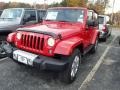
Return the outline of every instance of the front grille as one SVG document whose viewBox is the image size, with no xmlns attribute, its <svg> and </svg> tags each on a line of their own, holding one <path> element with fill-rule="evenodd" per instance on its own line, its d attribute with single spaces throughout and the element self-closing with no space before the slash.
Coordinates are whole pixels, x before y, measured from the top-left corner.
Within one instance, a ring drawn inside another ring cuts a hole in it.
<svg viewBox="0 0 120 90">
<path fill-rule="evenodd" d="M 44 38 L 43 37 L 30 35 L 22 34 L 21 41 L 21 45 L 26 48 L 26 47 L 31 49 L 42 50 L 43 50 L 44 42 Z"/>
</svg>

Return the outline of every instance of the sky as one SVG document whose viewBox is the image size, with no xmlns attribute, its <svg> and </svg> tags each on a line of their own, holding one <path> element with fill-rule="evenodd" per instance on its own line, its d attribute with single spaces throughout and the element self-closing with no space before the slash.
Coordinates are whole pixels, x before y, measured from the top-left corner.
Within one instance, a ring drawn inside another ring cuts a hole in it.
<svg viewBox="0 0 120 90">
<path fill-rule="evenodd" d="M 41 4 L 43 4 L 44 2 L 44 0 L 0 0 L 0 1 L 7 2 L 11 1 L 16 2 L 23 2 L 33 4 L 35 2 Z M 61 2 L 63 0 L 45 0 L 45 3 L 49 4 L 50 4 L 54 2 Z"/>
<path fill-rule="evenodd" d="M 0 0 L 0 2 L 10 2 L 8 1 L 14 2 L 12 1 L 17 2 L 23 2 L 32 4 L 36 1 L 36 3 L 43 4 L 44 2 L 44 0 L 4 0 Z M 115 0 L 114 10 L 114 12 L 120 11 L 120 0 Z M 114 0 L 108 0 L 110 1 L 109 4 L 110 7 L 106 9 L 106 13 L 111 13 L 112 11 L 113 2 Z M 56 2 L 61 2 L 63 0 L 45 0 L 45 3 L 50 4 Z M 89 0 L 92 1 L 96 1 L 94 0 Z"/>
</svg>

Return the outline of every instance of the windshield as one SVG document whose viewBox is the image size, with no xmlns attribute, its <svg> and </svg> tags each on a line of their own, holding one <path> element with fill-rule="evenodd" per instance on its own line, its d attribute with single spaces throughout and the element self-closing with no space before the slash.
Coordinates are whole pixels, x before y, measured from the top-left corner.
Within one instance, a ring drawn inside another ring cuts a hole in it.
<svg viewBox="0 0 120 90">
<path fill-rule="evenodd" d="M 60 10 L 56 9 L 52 9 L 47 11 L 47 16 L 46 14 L 45 20 L 49 20 L 60 21 L 75 22 L 79 22 L 83 23 L 84 15 L 84 10 L 80 10 L 79 8 L 79 10 L 75 9 L 58 9 Z"/>
<path fill-rule="evenodd" d="M 22 9 L 5 9 L 1 15 L 0 19 L 1 18 L 7 19 L 11 18 L 16 19 L 16 18 L 20 18 L 22 14 Z"/>
<path fill-rule="evenodd" d="M 99 16 L 98 18 L 99 22 L 99 24 L 104 24 L 104 17 Z"/>
</svg>

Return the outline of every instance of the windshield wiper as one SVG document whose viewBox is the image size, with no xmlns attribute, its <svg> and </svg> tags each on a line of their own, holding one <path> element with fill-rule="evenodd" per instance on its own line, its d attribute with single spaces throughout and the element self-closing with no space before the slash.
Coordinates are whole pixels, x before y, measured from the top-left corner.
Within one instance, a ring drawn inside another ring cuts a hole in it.
<svg viewBox="0 0 120 90">
<path fill-rule="evenodd" d="M 63 22 L 69 22 L 71 21 L 61 20 L 56 20 L 44 19 L 46 21 L 52 21 Z"/>
<path fill-rule="evenodd" d="M 51 21 L 53 20 L 45 19 L 43 20 L 47 21 Z"/>
<path fill-rule="evenodd" d="M 56 20 L 59 22 L 69 22 L 71 21 L 61 20 Z"/>
<path fill-rule="evenodd" d="M 44 19 L 46 21 L 56 21 L 56 20 Z"/>
<path fill-rule="evenodd" d="M 14 19 L 12 18 L 0 18 L 1 19 Z"/>
</svg>

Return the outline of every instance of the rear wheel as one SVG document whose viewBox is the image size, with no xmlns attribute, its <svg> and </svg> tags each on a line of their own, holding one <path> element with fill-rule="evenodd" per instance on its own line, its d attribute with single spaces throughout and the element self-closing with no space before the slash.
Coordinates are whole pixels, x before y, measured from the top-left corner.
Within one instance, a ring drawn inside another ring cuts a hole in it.
<svg viewBox="0 0 120 90">
<path fill-rule="evenodd" d="M 106 37 L 102 39 L 105 43 L 107 41 L 107 37 Z"/>
<path fill-rule="evenodd" d="M 81 54 L 79 50 L 77 49 L 76 48 L 70 57 L 69 55 L 66 59 L 65 57 L 66 60 L 70 60 L 70 62 L 66 68 L 63 72 L 60 72 L 60 78 L 63 82 L 67 83 L 71 83 L 75 80 L 78 75 L 79 70 L 81 62 Z"/>
<path fill-rule="evenodd" d="M 120 44 L 120 36 L 119 38 L 119 46 Z"/>
</svg>

